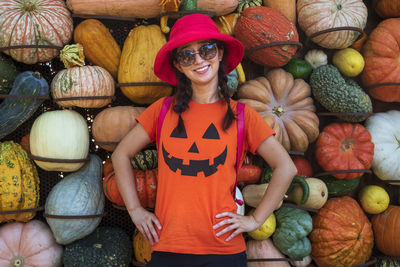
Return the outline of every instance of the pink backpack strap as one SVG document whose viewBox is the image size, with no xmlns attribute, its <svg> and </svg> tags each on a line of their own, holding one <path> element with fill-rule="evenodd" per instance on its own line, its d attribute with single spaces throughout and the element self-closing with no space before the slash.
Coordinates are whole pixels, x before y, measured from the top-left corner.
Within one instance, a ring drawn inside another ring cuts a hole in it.
<svg viewBox="0 0 400 267">
<path fill-rule="evenodd" d="M 156 142 L 157 147 L 158 147 L 160 140 L 161 131 L 163 123 L 163 122 L 171 104 L 172 98 L 173 97 L 169 96 L 165 98 L 162 104 L 161 110 L 158 118 L 157 131 L 156 135 L 157 143 Z"/>
<path fill-rule="evenodd" d="M 244 121 L 245 117 L 244 116 L 244 112 L 245 104 L 240 102 L 238 102 L 237 107 L 237 151 L 236 172 L 236 180 L 233 195 L 236 203 L 240 205 L 243 205 L 243 201 L 238 199 L 236 199 L 236 189 L 238 181 L 238 176 L 240 165 L 240 161 L 243 149 L 244 131 Z"/>
</svg>

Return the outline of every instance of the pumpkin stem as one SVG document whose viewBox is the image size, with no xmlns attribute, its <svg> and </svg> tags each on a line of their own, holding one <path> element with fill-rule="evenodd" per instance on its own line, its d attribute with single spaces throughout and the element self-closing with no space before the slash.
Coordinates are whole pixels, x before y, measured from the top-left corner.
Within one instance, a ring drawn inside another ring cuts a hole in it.
<svg viewBox="0 0 400 267">
<path fill-rule="evenodd" d="M 93 243 L 93 248 L 102 248 L 102 244 L 100 243 L 95 243 L 94 245 Z"/>
<path fill-rule="evenodd" d="M 22 10 L 26 12 L 30 12 L 35 10 L 37 9 L 36 4 L 34 1 L 30 0 L 25 0 L 22 4 Z"/>
<path fill-rule="evenodd" d="M 40 79 L 42 78 L 42 76 L 40 72 L 37 71 L 32 74 L 35 78 Z"/>
<path fill-rule="evenodd" d="M 279 117 L 281 117 L 285 112 L 285 110 L 283 106 L 276 106 L 278 107 L 274 107 L 272 111 L 273 111 L 273 113 Z"/>
<path fill-rule="evenodd" d="M 342 9 L 342 5 L 340 4 L 338 4 L 337 7 L 338 10 L 341 10 Z"/>
<path fill-rule="evenodd" d="M 352 145 L 353 141 L 351 140 L 348 139 L 350 138 L 345 138 L 341 143 L 341 147 L 340 145 L 341 151 L 345 151 L 350 149 Z"/>
</svg>

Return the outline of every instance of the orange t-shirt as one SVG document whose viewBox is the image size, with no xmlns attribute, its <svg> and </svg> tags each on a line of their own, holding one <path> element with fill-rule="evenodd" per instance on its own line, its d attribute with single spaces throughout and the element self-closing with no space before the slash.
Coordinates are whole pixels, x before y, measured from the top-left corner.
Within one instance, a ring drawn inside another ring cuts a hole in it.
<svg viewBox="0 0 400 267">
<path fill-rule="evenodd" d="M 173 102 L 165 117 L 161 131 L 160 144 L 158 144 L 158 183 L 155 213 L 162 226 L 159 235 L 159 242 L 153 245 L 152 251 L 161 251 L 178 253 L 201 254 L 231 254 L 243 252 L 246 248 L 243 236 L 239 234 L 229 242 L 224 241 L 232 232 L 217 237 L 216 233 L 221 231 L 224 227 L 214 230 L 212 226 L 225 218 L 215 219 L 216 214 L 227 211 L 236 213 L 237 207 L 232 195 L 235 183 L 236 173 L 237 133 L 236 120 L 226 132 L 222 130 L 222 122 L 227 109 L 225 101 L 221 100 L 210 104 L 201 104 L 190 100 L 188 109 L 182 113 L 185 129 L 180 133 L 175 130 L 178 120 L 178 115 L 172 110 Z M 259 145 L 274 132 L 256 111 L 247 105 L 245 111 L 245 125 L 243 151 L 249 151 L 255 153 Z M 141 114 L 137 117 L 137 121 L 144 127 L 152 141 L 156 140 L 158 119 L 164 97 L 151 105 Z M 236 112 L 237 101 L 231 100 L 231 108 Z"/>
</svg>

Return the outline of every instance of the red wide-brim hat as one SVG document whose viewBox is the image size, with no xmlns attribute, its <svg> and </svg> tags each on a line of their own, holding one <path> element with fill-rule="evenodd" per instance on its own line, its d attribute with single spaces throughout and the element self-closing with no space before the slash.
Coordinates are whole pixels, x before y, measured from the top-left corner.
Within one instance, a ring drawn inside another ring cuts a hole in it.
<svg viewBox="0 0 400 267">
<path fill-rule="evenodd" d="M 168 42 L 159 50 L 154 63 L 154 72 L 157 77 L 166 82 L 173 85 L 177 85 L 177 79 L 174 71 L 170 63 L 171 51 L 176 48 L 182 45 L 195 41 L 207 39 L 216 39 L 221 41 L 225 44 L 225 49 L 224 53 L 226 53 L 224 65 L 225 74 L 227 74 L 234 70 L 241 61 L 244 54 L 244 47 L 240 41 L 228 35 L 220 33 L 214 21 L 208 16 L 200 14 L 191 14 L 177 20 L 171 30 Z"/>
</svg>

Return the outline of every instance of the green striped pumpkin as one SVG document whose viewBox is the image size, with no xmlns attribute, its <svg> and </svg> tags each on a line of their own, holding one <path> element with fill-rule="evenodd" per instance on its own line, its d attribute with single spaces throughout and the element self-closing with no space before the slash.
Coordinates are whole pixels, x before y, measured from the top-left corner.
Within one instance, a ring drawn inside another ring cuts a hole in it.
<svg viewBox="0 0 400 267">
<path fill-rule="evenodd" d="M 149 170 L 157 168 L 158 163 L 157 158 L 157 151 L 153 149 L 147 149 L 143 151 L 141 151 L 134 156 L 131 160 L 131 164 L 134 169 L 141 170 L 146 171 L 144 170 Z"/>
<path fill-rule="evenodd" d="M 263 1 L 261 0 L 239 0 L 239 2 L 236 11 L 239 13 L 243 12 L 243 10 L 249 7 L 257 6 L 261 6 L 263 5 Z"/>
<path fill-rule="evenodd" d="M 400 267 L 400 259 L 398 259 L 387 257 L 378 257 L 376 263 L 375 262 L 375 267 Z"/>
</svg>

